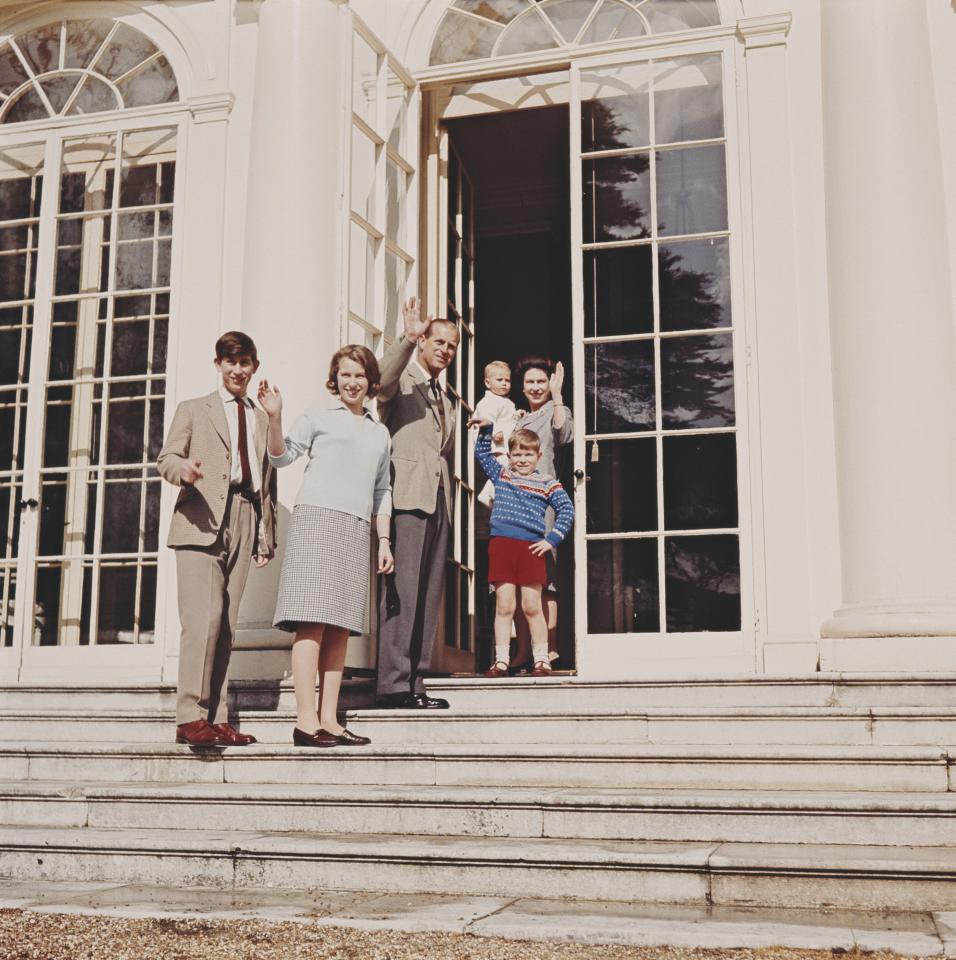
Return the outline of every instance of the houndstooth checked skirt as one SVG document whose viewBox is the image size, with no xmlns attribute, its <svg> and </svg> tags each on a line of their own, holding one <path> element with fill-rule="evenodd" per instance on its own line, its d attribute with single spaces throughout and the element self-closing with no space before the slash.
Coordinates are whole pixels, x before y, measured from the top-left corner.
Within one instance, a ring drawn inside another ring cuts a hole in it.
<svg viewBox="0 0 956 960">
<path fill-rule="evenodd" d="M 316 506 L 301 504 L 294 507 L 280 579 L 274 621 L 275 627 L 293 633 L 300 623 L 323 623 L 347 628 L 351 635 L 363 635 L 369 583 L 370 549 L 370 522 L 352 515 Z"/>
</svg>

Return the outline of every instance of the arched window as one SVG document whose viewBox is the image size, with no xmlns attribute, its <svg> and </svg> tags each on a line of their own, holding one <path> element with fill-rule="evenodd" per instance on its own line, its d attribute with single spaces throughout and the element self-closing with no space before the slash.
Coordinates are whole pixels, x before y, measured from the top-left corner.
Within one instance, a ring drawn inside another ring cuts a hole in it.
<svg viewBox="0 0 956 960">
<path fill-rule="evenodd" d="M 71 116 L 178 101 L 178 84 L 168 60 L 147 37 L 127 24 L 101 18 L 93 20 L 66 20 L 54 22 L 6 39 L 0 47 L 0 122 L 8 124 L 59 116 Z"/>
<path fill-rule="evenodd" d="M 0 638 L 0 645 L 49 646 L 152 643 L 154 636 L 159 546 L 160 482 L 155 467 L 164 425 L 167 345 L 171 296 L 177 148 L 186 114 L 168 109 L 180 100 L 178 81 L 168 60 L 149 38 L 123 21 L 101 18 L 86 20 L 59 19 L 0 40 Z"/>
<path fill-rule="evenodd" d="M 438 26 L 429 61 L 433 65 L 591 44 L 716 25 L 720 22 L 716 0 L 454 0 Z"/>
</svg>

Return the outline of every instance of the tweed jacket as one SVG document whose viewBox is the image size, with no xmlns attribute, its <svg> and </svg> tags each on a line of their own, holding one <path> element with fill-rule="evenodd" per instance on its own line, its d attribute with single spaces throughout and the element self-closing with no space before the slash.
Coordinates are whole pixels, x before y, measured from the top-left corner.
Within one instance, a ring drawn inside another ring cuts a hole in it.
<svg viewBox="0 0 956 960">
<path fill-rule="evenodd" d="M 219 391 L 206 396 L 184 401 L 178 405 L 165 443 L 159 455 L 157 464 L 160 475 L 169 482 L 181 488 L 174 510 L 167 542 L 168 547 L 208 547 L 216 541 L 222 524 L 230 485 L 231 463 L 231 447 L 229 429 Z M 268 418 L 264 411 L 255 407 L 255 448 L 261 465 L 261 516 L 257 553 L 269 556 L 274 555 L 276 544 L 276 475 L 267 456 L 266 441 Z M 183 484 L 181 478 L 182 467 L 186 459 L 201 460 L 203 477 L 194 484 Z"/>
<path fill-rule="evenodd" d="M 452 406 L 443 392 L 441 400 L 448 432 L 443 440 L 440 414 L 431 398 L 427 376 L 416 366 L 408 366 L 416 349 L 416 344 L 403 335 L 388 348 L 380 362 L 381 386 L 377 399 L 379 416 L 392 436 L 391 455 L 393 475 L 393 508 L 399 510 L 415 510 L 430 514 L 435 512 L 439 483 L 443 484 L 446 506 L 451 521 L 453 515 L 452 458 L 454 454 L 455 414 Z"/>
</svg>

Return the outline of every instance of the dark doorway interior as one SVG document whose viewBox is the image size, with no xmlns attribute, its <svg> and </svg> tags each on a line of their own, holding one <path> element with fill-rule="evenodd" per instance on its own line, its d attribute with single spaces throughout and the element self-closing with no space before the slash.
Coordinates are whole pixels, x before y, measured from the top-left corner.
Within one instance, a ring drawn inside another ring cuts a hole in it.
<svg viewBox="0 0 956 960">
<path fill-rule="evenodd" d="M 491 114 L 448 122 L 449 134 L 473 182 L 476 196 L 476 398 L 484 394 L 483 367 L 494 358 L 514 364 L 525 355 L 545 355 L 565 364 L 564 400 L 570 405 L 572 395 L 571 338 L 569 134 L 568 107 L 562 106 Z M 559 606 L 558 629 L 559 668 L 568 669 L 574 666 L 574 545 L 565 543 L 559 553 Z M 479 515 L 476 525 L 479 582 L 478 669 L 483 670 L 490 664 L 493 609 L 484 577 L 487 555 L 487 516 Z M 559 478 L 571 494 L 571 446 L 560 449 L 556 462 Z M 512 397 L 519 408 L 525 406 L 520 384 L 513 380 Z"/>
</svg>

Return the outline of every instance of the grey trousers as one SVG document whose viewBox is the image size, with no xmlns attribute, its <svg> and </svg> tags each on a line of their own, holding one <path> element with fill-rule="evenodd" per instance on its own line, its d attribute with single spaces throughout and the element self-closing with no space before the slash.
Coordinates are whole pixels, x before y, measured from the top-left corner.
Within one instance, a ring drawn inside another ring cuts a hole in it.
<svg viewBox="0 0 956 960">
<path fill-rule="evenodd" d="M 381 695 L 425 692 L 420 672 L 430 667 L 440 617 L 444 606 L 444 590 L 447 562 L 449 526 L 444 490 L 440 487 L 435 511 L 431 514 L 396 510 L 393 517 L 393 553 L 396 571 L 387 577 L 379 598 L 380 611 L 378 641 L 377 693 Z"/>
<path fill-rule="evenodd" d="M 254 506 L 242 497 L 230 495 L 219 536 L 212 546 L 204 548 L 181 547 L 176 549 L 179 612 L 181 623 L 181 634 L 176 715 L 177 725 L 204 718 L 213 723 L 228 722 L 228 708 L 226 679 L 241 599 L 248 575 L 255 542 L 256 516 Z"/>
</svg>

